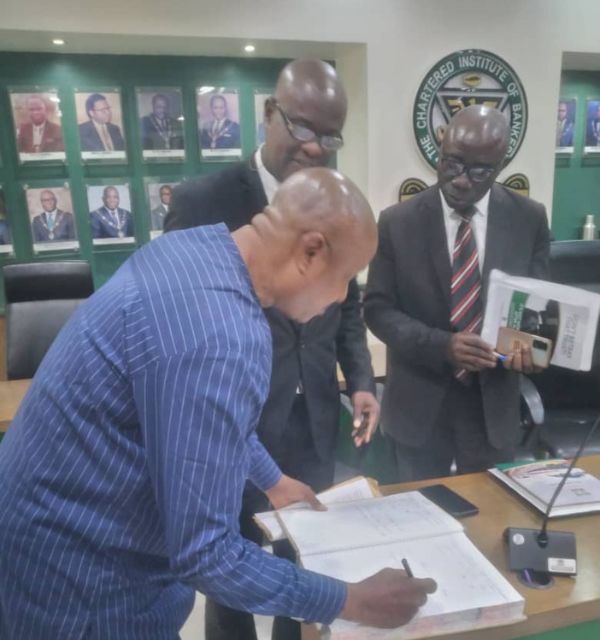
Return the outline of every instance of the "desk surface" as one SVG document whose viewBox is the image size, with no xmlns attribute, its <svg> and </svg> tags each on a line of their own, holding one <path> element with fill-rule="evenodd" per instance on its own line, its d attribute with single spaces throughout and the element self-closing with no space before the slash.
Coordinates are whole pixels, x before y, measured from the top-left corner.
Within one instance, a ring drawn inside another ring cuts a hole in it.
<svg viewBox="0 0 600 640">
<path fill-rule="evenodd" d="M 4 432 L 8 427 L 17 410 L 20 403 L 31 383 L 29 379 L 22 380 L 0 381 L 0 432 Z"/>
<path fill-rule="evenodd" d="M 492 563 L 525 598 L 527 620 L 515 625 L 485 629 L 485 640 L 507 640 L 600 618 L 600 514 L 592 514 L 550 521 L 549 530 L 575 531 L 577 541 L 578 573 L 577 578 L 555 577 L 555 585 L 547 590 L 533 590 L 521 585 L 515 574 L 508 570 L 502 534 L 506 526 L 527 527 L 534 528 L 540 526 L 541 516 L 534 509 L 486 473 L 480 473 L 448 478 L 443 478 L 442 482 L 479 507 L 480 514 L 462 520 L 468 536 Z M 414 489 L 433 482 L 427 481 L 385 486 L 381 488 L 385 495 Z M 581 459 L 577 465 L 600 477 L 600 456 L 589 456 Z M 482 630 L 442 636 L 444 640 L 482 640 Z M 316 629 L 304 626 L 303 639 L 310 640 L 317 637 Z"/>
</svg>

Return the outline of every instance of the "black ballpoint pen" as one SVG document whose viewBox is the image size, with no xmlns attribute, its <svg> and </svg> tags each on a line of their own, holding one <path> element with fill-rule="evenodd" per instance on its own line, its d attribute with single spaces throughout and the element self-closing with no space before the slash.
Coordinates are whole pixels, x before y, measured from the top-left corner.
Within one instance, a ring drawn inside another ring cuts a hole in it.
<svg viewBox="0 0 600 640">
<path fill-rule="evenodd" d="M 406 574 L 407 574 L 407 577 L 412 578 L 414 577 L 413 573 L 408 562 L 406 558 L 402 558 L 401 562 Z"/>
</svg>

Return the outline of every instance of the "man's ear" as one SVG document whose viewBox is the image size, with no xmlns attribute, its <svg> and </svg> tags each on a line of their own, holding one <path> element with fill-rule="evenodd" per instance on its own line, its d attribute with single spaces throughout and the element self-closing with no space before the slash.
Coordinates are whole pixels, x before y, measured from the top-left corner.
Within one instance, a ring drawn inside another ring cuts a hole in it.
<svg viewBox="0 0 600 640">
<path fill-rule="evenodd" d="M 298 241 L 298 251 L 297 258 L 299 271 L 304 275 L 315 270 L 319 271 L 327 266 L 328 260 L 328 256 L 329 248 L 324 236 L 321 232 L 315 231 L 310 231 L 301 235 Z"/>
<path fill-rule="evenodd" d="M 269 123 L 272 116 L 275 110 L 275 98 L 271 96 L 265 100 L 264 107 L 264 122 Z"/>
</svg>

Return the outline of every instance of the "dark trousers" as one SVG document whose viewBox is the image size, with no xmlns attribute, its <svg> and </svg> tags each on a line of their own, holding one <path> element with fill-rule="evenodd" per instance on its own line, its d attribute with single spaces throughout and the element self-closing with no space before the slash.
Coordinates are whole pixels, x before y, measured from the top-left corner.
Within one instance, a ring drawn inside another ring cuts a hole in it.
<svg viewBox="0 0 600 640">
<path fill-rule="evenodd" d="M 387 434 L 395 456 L 398 482 L 402 482 L 446 476 L 450 474 L 452 462 L 456 461 L 457 473 L 462 474 L 483 471 L 498 463 L 510 461 L 514 458 L 514 449 L 496 449 L 489 443 L 486 431 L 481 392 L 478 377 L 474 375 L 469 386 L 453 380 L 441 405 L 439 414 L 429 438 L 419 447 L 406 446 Z"/>
<path fill-rule="evenodd" d="M 333 459 L 322 461 L 315 450 L 314 443 L 309 428 L 309 420 L 303 395 L 299 395 L 296 399 L 279 449 L 269 451 L 285 474 L 308 484 L 318 493 L 332 485 L 335 461 Z M 253 614 L 232 609 L 207 598 L 205 612 L 205 640 L 257 640 Z M 259 544 L 263 541 L 261 532 L 252 519 L 253 514 L 270 509 L 266 496 L 252 485 L 248 484 L 245 490 L 240 518 L 240 528 L 242 536 Z M 272 640 L 300 640 L 301 636 L 300 622 L 279 616 L 274 619 Z M 294 550 L 287 540 L 273 543 L 274 555 L 296 562 L 296 558 Z"/>
</svg>

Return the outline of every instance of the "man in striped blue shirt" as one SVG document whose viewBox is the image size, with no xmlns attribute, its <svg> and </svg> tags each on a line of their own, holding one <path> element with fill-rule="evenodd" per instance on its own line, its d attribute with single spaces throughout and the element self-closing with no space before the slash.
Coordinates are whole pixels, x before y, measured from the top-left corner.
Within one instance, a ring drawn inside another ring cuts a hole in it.
<svg viewBox="0 0 600 640">
<path fill-rule="evenodd" d="M 231 236 L 223 225 L 175 232 L 149 244 L 132 256 L 107 284 L 78 309 L 50 349 L 0 449 L 0 639 L 174 639 L 192 608 L 195 588 L 227 606 L 260 613 L 281 614 L 326 623 L 338 616 L 380 626 L 395 626 L 409 620 L 436 585 L 430 580 L 409 579 L 402 571 L 387 570 L 352 586 L 304 570 L 269 554 L 240 536 L 238 522 L 243 486 L 248 477 L 279 507 L 302 498 L 316 499 L 308 487 L 283 475 L 256 438 L 254 430 L 267 393 L 271 367 L 271 336 L 261 308 L 273 305 L 302 323 L 346 296 L 348 282 L 373 256 L 376 246 L 375 224 L 368 203 L 351 182 L 329 169 L 313 169 L 296 173 L 281 187 L 272 205 Z"/>
</svg>

